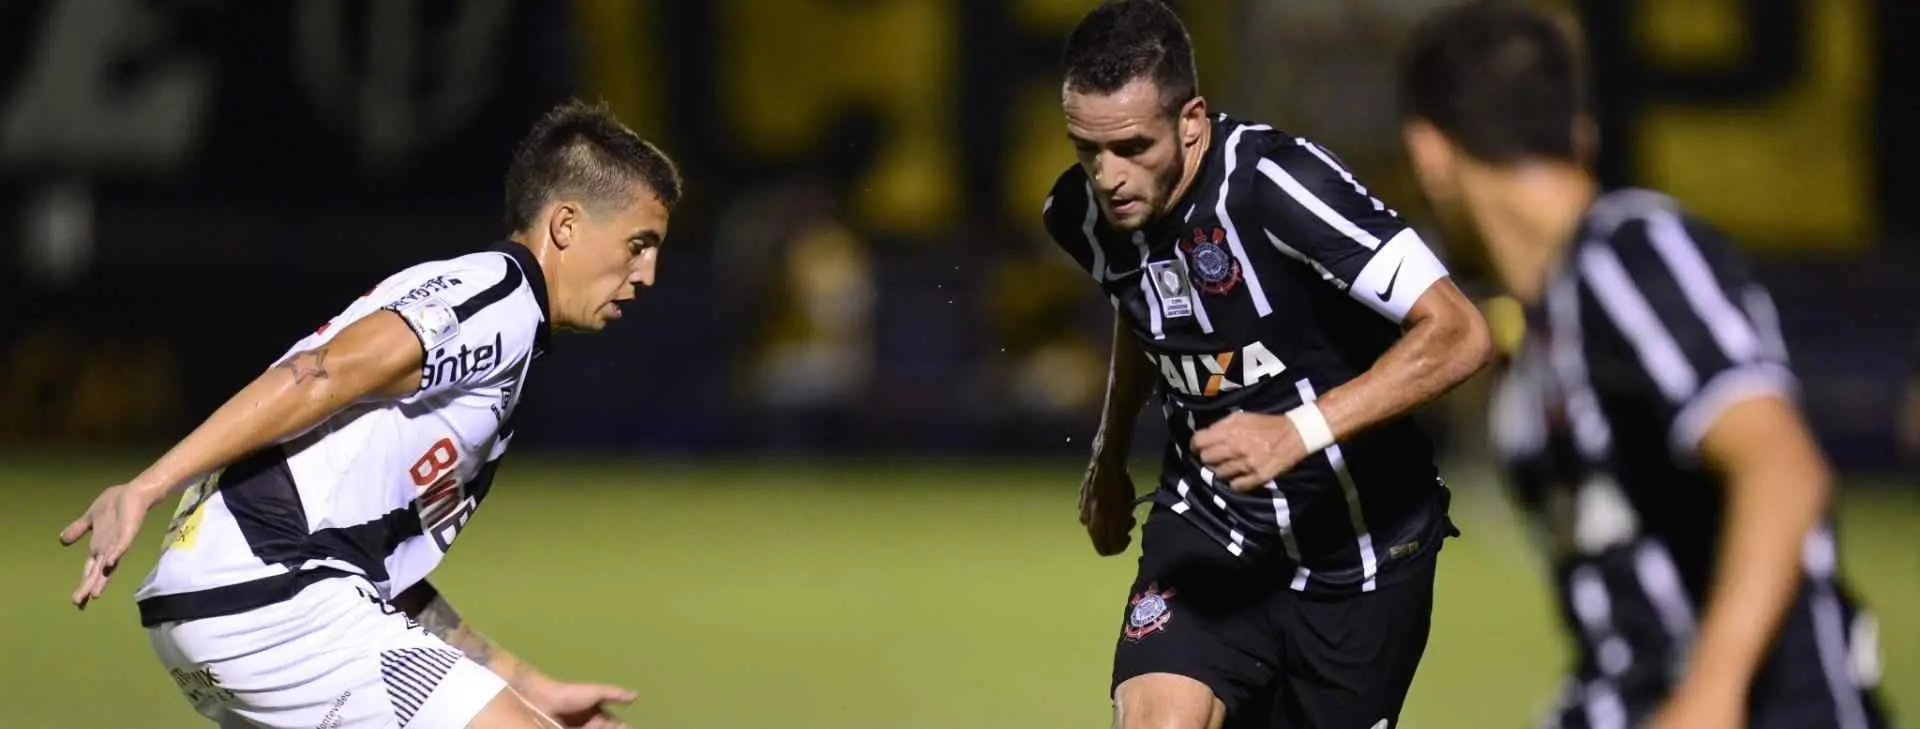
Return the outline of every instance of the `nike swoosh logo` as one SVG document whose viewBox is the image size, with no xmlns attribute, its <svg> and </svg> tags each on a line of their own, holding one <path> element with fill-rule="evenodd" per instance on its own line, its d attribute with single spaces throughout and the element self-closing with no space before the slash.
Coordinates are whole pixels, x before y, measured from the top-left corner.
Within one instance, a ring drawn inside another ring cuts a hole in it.
<svg viewBox="0 0 1920 729">
<path fill-rule="evenodd" d="M 1384 289 L 1374 292 L 1379 299 L 1384 302 L 1390 300 L 1397 281 L 1397 276 L 1404 264 L 1404 257 L 1397 265 Z"/>
</svg>

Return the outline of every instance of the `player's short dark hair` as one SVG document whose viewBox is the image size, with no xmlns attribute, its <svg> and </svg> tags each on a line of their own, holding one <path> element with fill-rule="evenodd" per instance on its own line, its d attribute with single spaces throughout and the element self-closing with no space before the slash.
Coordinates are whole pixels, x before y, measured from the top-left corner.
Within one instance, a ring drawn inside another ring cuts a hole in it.
<svg viewBox="0 0 1920 729">
<path fill-rule="evenodd" d="M 1401 59 L 1400 92 L 1403 115 L 1430 122 L 1471 155 L 1491 163 L 1508 163 L 1528 156 L 1573 161 L 1578 159 L 1574 129 L 1578 116 L 1587 109 L 1578 53 L 1571 38 L 1551 15 L 1517 1 L 1479 0 L 1434 13 L 1415 29 Z"/>
<path fill-rule="evenodd" d="M 1190 36 L 1181 20 L 1160 0 L 1108 0 L 1085 16 L 1068 36 L 1063 54 L 1064 81 L 1068 88 L 1081 93 L 1112 94 L 1136 79 L 1147 78 L 1158 88 L 1167 112 L 1173 114 L 1197 95 L 1197 75 Z"/>
<path fill-rule="evenodd" d="M 642 183 L 669 209 L 680 199 L 682 181 L 676 166 L 664 153 L 620 122 L 604 103 L 592 104 L 570 99 L 542 115 L 516 149 L 507 174 L 505 188 L 506 223 L 510 232 L 528 229 L 551 199 L 573 197 L 600 203 L 620 201 L 630 194 L 632 183 Z"/>
</svg>

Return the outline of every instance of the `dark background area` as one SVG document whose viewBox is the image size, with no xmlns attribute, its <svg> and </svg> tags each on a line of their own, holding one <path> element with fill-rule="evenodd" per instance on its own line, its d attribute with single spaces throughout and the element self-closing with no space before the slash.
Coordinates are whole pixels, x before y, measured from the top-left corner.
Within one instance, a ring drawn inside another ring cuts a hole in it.
<svg viewBox="0 0 1920 729">
<path fill-rule="evenodd" d="M 1039 197 L 1072 154 L 1058 134 L 1055 60 L 1059 41 L 1088 1 L 915 0 L 911 2 L 241 2 L 15 0 L 0 16 L 0 442 L 157 445 L 179 435 L 290 343 L 380 278 L 405 265 L 478 247 L 499 236 L 499 183 L 511 145 L 545 107 L 571 95 L 604 99 L 679 160 L 689 180 L 655 287 L 623 324 L 601 337 L 567 337 L 524 408 L 524 444 L 625 453 L 1082 453 L 1104 377 L 1106 307 L 1037 228 Z M 1608 184 L 1667 188 L 1741 237 L 1773 285 L 1817 428 L 1845 467 L 1898 469 L 1904 383 L 1920 324 L 1912 306 L 1920 225 L 1920 159 L 1904 131 L 1920 127 L 1919 95 L 1899 29 L 1915 27 L 1911 2 L 1734 0 L 1677 6 L 1593 1 L 1563 6 L 1584 20 L 1605 132 L 1600 168 Z M 1199 43 L 1203 88 L 1216 108 L 1267 120 L 1330 145 L 1403 212 L 1424 219 L 1392 133 L 1391 54 L 1408 24 L 1437 2 L 1281 3 L 1178 2 Z M 1478 391 L 1471 388 L 1428 415 L 1456 448 L 1479 443 Z M 1457 276 L 1473 291 L 1485 290 L 1471 241 L 1444 241 Z"/>
</svg>

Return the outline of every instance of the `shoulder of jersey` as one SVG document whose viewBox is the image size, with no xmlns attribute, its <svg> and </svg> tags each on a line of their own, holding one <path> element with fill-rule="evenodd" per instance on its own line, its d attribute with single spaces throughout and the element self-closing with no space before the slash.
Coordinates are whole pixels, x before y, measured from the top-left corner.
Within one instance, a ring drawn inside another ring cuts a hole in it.
<svg viewBox="0 0 1920 729">
<path fill-rule="evenodd" d="M 1060 211 L 1072 210 L 1077 214 L 1086 202 L 1086 186 L 1088 182 L 1084 170 L 1076 164 L 1068 167 L 1057 177 L 1042 205 L 1042 217 L 1054 215 L 1057 207 Z"/>
<path fill-rule="evenodd" d="M 528 288 L 518 262 L 503 253 L 484 251 L 417 264 L 397 274 L 376 290 L 377 300 L 371 305 L 395 310 L 408 320 L 425 341 L 437 344 L 454 336 L 462 323 L 483 313 L 511 311 L 509 320 L 488 316 L 491 328 L 516 329 L 506 321 L 523 319 L 531 326 L 542 317 L 538 304 L 519 292 Z"/>
<path fill-rule="evenodd" d="M 1319 173 L 1323 170 L 1344 170 L 1348 165 L 1330 150 L 1307 137 L 1276 129 L 1249 131 L 1248 138 L 1242 140 L 1240 152 L 1243 161 L 1253 158 L 1269 160 L 1292 173 L 1297 173 L 1304 169 L 1313 173 Z"/>
<path fill-rule="evenodd" d="M 1690 226 L 1697 225 L 1701 222 L 1689 214 L 1676 199 L 1657 191 L 1629 188 L 1606 193 L 1595 199 L 1587 215 L 1587 235 L 1590 242 L 1608 242 L 1614 240 L 1621 232 L 1637 223 L 1644 224 L 1657 215 L 1674 215 Z"/>
</svg>

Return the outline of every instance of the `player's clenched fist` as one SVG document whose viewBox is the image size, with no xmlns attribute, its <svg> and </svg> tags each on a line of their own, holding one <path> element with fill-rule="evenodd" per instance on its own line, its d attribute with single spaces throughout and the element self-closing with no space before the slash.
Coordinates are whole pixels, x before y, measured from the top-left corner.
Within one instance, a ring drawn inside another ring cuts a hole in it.
<svg viewBox="0 0 1920 729">
<path fill-rule="evenodd" d="M 1237 491 L 1248 492 L 1264 485 L 1290 470 L 1307 456 L 1304 442 L 1290 419 L 1284 416 L 1237 412 L 1195 434 L 1191 444 L 1195 454 L 1203 464 Z"/>
<path fill-rule="evenodd" d="M 61 532 L 60 540 L 63 545 L 70 546 L 89 533 L 88 555 L 79 584 L 71 598 L 76 607 L 84 608 L 88 601 L 100 598 L 113 571 L 132 543 L 147 512 L 158 499 L 153 491 L 130 483 L 107 488 L 99 495 L 86 512 Z"/>
<path fill-rule="evenodd" d="M 1120 554 L 1129 546 L 1135 521 L 1133 514 L 1135 490 L 1124 464 L 1106 464 L 1096 457 L 1088 467 L 1080 495 L 1080 521 L 1085 526 L 1098 554 L 1108 556 Z"/>
</svg>

